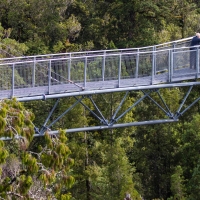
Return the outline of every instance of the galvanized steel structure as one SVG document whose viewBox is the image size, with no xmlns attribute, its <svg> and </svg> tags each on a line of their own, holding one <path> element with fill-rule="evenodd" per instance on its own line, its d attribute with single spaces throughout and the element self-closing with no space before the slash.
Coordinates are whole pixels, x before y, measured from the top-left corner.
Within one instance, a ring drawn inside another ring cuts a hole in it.
<svg viewBox="0 0 200 200">
<path fill-rule="evenodd" d="M 75 52 L 69 53 L 41 55 L 34 56 L 6 58 L 0 60 L 1 77 L 0 82 L 0 99 L 9 99 L 15 97 L 19 101 L 27 101 L 53 99 L 58 99 L 48 116 L 42 128 L 36 128 L 36 132 L 35 136 L 43 135 L 46 130 L 50 130 L 50 133 L 55 134 L 58 132 L 51 130 L 51 126 L 56 123 L 59 119 L 80 103 L 94 115 L 100 122 L 100 126 L 88 127 L 83 127 L 71 129 L 67 129 L 67 132 L 89 131 L 94 130 L 140 125 L 147 124 L 164 123 L 177 121 L 179 117 L 198 101 L 200 97 L 193 102 L 190 106 L 182 110 L 184 104 L 193 87 L 200 84 L 197 80 L 200 74 L 199 61 L 199 50 L 198 45 L 194 50 L 190 50 L 190 44 L 191 38 L 184 39 L 157 45 L 139 48 L 120 49 L 96 51 Z M 151 120 L 143 122 L 131 122 L 123 124 L 117 124 L 118 120 L 121 118 L 134 107 L 138 105 L 144 98 L 148 98 L 163 111 L 165 118 L 158 120 Z M 108 93 L 113 92 L 126 92 L 123 98 L 111 119 L 107 120 L 93 100 L 92 95 Z M 171 88 L 174 87 L 188 87 L 188 91 L 176 113 L 172 113 L 167 105 L 167 103 L 160 94 L 159 90 L 162 88 Z M 48 125 L 49 119 L 55 110 L 60 98 L 74 97 L 77 101 L 72 105 L 54 121 Z M 117 116 L 120 108 L 125 101 L 128 95 L 131 91 L 142 91 L 144 95 L 122 114 Z M 196 58 L 196 69 L 190 69 L 190 58 L 191 52 L 195 52 Z M 97 112 L 95 113 L 83 102 L 83 98 L 89 98 Z M 151 96 L 151 92 L 156 92 L 163 103 L 164 107 L 157 103 Z"/>
</svg>

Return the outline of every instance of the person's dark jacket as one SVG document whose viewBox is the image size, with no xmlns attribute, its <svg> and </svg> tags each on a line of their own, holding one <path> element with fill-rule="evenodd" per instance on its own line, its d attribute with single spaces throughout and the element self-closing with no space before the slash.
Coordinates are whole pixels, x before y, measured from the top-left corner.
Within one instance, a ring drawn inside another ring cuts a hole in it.
<svg viewBox="0 0 200 200">
<path fill-rule="evenodd" d="M 194 37 L 193 38 L 191 42 L 190 46 L 195 46 L 200 44 L 200 38 L 196 36 Z M 191 49 L 193 49 L 192 47 Z"/>
</svg>

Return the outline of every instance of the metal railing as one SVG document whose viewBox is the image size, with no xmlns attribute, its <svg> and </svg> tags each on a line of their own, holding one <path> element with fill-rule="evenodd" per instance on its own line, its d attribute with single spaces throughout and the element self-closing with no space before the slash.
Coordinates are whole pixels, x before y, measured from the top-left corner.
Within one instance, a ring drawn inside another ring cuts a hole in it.
<svg viewBox="0 0 200 200">
<path fill-rule="evenodd" d="M 23 96 L 31 96 L 44 94 L 68 92 L 87 90 L 124 87 L 131 86 L 151 85 L 153 84 L 168 83 L 197 78 L 199 74 L 199 49 L 191 50 L 189 46 L 191 38 L 184 39 L 148 47 L 121 49 L 94 51 L 77 52 L 57 54 L 40 55 L 24 57 L 19 57 L 0 59 L 0 67 L 1 71 L 0 80 L 0 98 L 7 98 Z M 196 69 L 190 69 L 191 52 L 196 55 L 195 56 Z"/>
<path fill-rule="evenodd" d="M 48 54 L 42 55 L 24 56 L 12 57 L 11 54 L 9 58 L 0 58 L 0 62 L 15 62 L 20 60 L 22 61 L 33 60 L 50 59 L 57 58 L 61 58 L 65 57 L 66 58 L 77 57 L 86 56 L 91 55 L 89 56 L 96 55 L 112 54 L 121 53 L 126 53 L 152 51 L 159 50 L 163 49 L 176 48 L 184 46 L 185 47 L 190 45 L 190 40 L 191 42 L 192 37 L 187 38 L 174 41 L 164 43 L 152 46 L 143 47 L 137 48 L 130 48 L 120 49 L 102 50 L 92 51 L 74 52 L 68 53 Z"/>
</svg>

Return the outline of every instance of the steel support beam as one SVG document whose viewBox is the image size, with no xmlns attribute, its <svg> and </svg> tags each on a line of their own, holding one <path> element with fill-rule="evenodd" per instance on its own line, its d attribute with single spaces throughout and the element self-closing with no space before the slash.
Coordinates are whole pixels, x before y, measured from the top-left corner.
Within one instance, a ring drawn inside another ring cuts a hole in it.
<svg viewBox="0 0 200 200">
<path fill-rule="evenodd" d="M 82 132 L 87 131 L 102 130 L 111 129 L 127 127 L 136 126 L 148 125 L 155 124 L 160 124 L 174 122 L 178 122 L 178 119 L 162 119 L 160 120 L 153 120 L 147 121 L 135 122 L 120 124 L 116 124 L 108 126 L 98 126 L 88 127 L 78 128 L 70 129 L 66 129 L 66 133 Z M 57 134 L 60 132 L 58 131 L 50 131 L 47 133 L 52 134 Z M 42 136 L 38 134 L 36 134 L 33 136 L 37 137 L 38 136 Z"/>
<path fill-rule="evenodd" d="M 36 100 L 44 100 L 44 97 L 45 95 L 45 99 L 51 99 L 68 97 L 77 96 L 81 96 L 97 94 L 101 94 L 117 92 L 135 91 L 151 89 L 171 88 L 178 87 L 184 87 L 191 86 L 200 85 L 200 82 L 198 82 L 194 81 L 196 82 L 192 82 L 174 83 L 167 84 L 151 85 L 142 86 L 132 87 L 119 88 L 107 89 L 89 90 L 82 90 L 78 92 L 63 93 L 57 94 L 51 94 L 28 97 L 21 97 L 17 98 L 16 97 L 17 101 L 24 102 Z"/>
<path fill-rule="evenodd" d="M 97 104 L 92 97 L 92 94 L 88 95 L 78 96 L 75 95 L 76 102 L 75 102 L 58 117 L 54 121 L 50 122 L 50 118 L 55 110 L 59 102 L 59 98 L 55 103 L 53 107 L 43 125 L 40 129 L 35 126 L 35 133 L 36 131 L 35 137 L 43 135 L 47 130 L 51 134 L 57 134 L 59 131 L 52 131 L 52 126 L 72 109 L 80 103 L 83 106 L 97 119 L 99 120 L 100 126 L 87 127 L 83 127 L 68 129 L 65 131 L 69 133 L 86 131 L 101 130 L 109 129 L 120 128 L 131 126 L 135 126 L 155 124 L 165 123 L 172 122 L 177 122 L 182 115 L 196 103 L 200 100 L 200 96 L 195 99 L 192 103 L 183 110 L 182 109 L 186 102 L 186 101 L 195 85 L 199 85 L 199 82 L 191 83 L 185 83 L 172 85 L 168 85 L 167 84 L 168 88 L 180 86 L 188 86 L 189 88 L 174 115 L 167 104 L 168 102 L 165 101 L 164 97 L 162 97 L 160 93 L 160 89 L 167 88 L 166 85 L 157 85 L 157 87 L 139 87 L 136 91 L 140 91 L 144 94 L 137 99 L 136 98 L 135 102 L 118 116 L 118 114 L 122 106 L 125 102 L 129 93 L 130 95 L 132 91 L 126 91 L 127 88 L 125 88 L 125 93 L 110 120 L 106 119 L 108 118 L 101 113 L 103 113 L 100 108 Z M 117 122 L 136 106 L 138 106 L 146 97 L 159 108 L 165 114 L 164 119 L 158 120 L 153 120 L 133 122 L 128 123 L 118 124 Z M 97 112 L 97 114 L 87 105 L 82 101 L 84 98 L 88 98 L 91 102 Z M 156 98 L 159 97 L 161 104 L 157 101 L 155 99 L 152 95 L 153 93 L 157 94 Z M 93 93 L 93 95 L 97 95 L 99 93 Z M 64 129 L 68 127 L 60 127 Z M 19 138 L 21 136 L 16 136 Z"/>
<path fill-rule="evenodd" d="M 115 124 L 111 126 L 98 126 L 88 127 L 78 128 L 66 129 L 65 132 L 68 133 L 83 132 L 88 131 L 103 130 L 119 128 L 135 126 L 149 125 L 154 124 L 160 124 L 173 122 L 177 122 L 179 120 L 171 119 L 163 119 L 161 120 L 155 120 L 147 121 L 135 122 L 120 124 Z M 48 134 L 53 135 L 55 135 L 59 133 L 59 131 L 48 131 Z M 6 137 L 1 137 L 0 140 L 12 140 L 12 138 Z M 44 136 L 45 133 L 41 134 L 34 134 L 34 137 L 39 137 Z M 18 136 L 17 136 L 13 139 L 20 139 L 24 137 Z"/>
<path fill-rule="evenodd" d="M 114 128 L 131 126 L 135 126 L 153 124 L 165 123 L 170 122 L 174 122 L 178 121 L 179 117 L 200 100 L 200 97 L 195 100 L 187 107 L 182 111 L 181 110 L 185 103 L 188 97 L 192 90 L 193 86 L 194 85 L 190 85 L 188 90 L 179 107 L 175 113 L 174 115 L 172 111 L 171 111 L 165 100 L 161 95 L 160 93 L 160 89 L 148 89 L 147 91 L 143 90 L 140 91 L 143 93 L 143 96 L 139 97 L 135 102 L 118 116 L 117 115 L 120 110 L 122 106 L 125 102 L 130 91 L 127 91 L 119 104 L 110 120 L 108 120 L 106 116 L 104 116 L 100 108 L 95 102 L 91 95 L 83 96 L 79 98 L 75 96 L 76 102 L 65 111 L 56 119 L 48 125 L 47 124 L 47 123 L 49 119 L 56 107 L 59 101 L 58 99 L 57 101 L 52 109 L 45 122 L 43 126 L 40 130 L 38 128 L 34 128 L 38 131 L 35 132 L 43 135 L 45 131 L 49 131 L 52 132 L 51 127 L 54 124 L 78 104 L 80 103 L 83 106 L 98 120 L 99 120 L 99 124 L 101 124 L 101 126 L 90 127 L 86 127 L 70 129 L 69 132 L 78 132 L 88 130 L 88 131 L 95 130 L 100 130 Z M 146 98 L 149 98 L 151 103 L 152 101 L 159 109 L 163 111 L 165 119 L 161 120 L 152 120 L 140 122 L 135 122 L 120 124 L 117 123 L 120 119 L 124 117 L 124 116 Z M 91 102 L 97 112 L 95 112 L 82 101 L 84 98 L 88 98 Z M 161 104 L 157 102 L 151 94 L 153 94 L 153 93 L 157 94 L 161 102 Z"/>
</svg>

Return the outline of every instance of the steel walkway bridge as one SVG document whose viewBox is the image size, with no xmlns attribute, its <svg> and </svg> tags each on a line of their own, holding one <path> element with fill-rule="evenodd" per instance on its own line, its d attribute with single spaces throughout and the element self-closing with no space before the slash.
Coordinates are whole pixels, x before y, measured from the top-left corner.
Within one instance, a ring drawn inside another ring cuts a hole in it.
<svg viewBox="0 0 200 200">
<path fill-rule="evenodd" d="M 37 100 L 57 99 L 42 128 L 36 128 L 36 132 L 35 136 L 43 135 L 46 130 L 51 130 L 50 133 L 54 134 L 58 133 L 50 128 L 63 116 L 80 103 L 93 114 L 93 116 L 99 120 L 99 126 L 89 127 L 80 127 L 72 129 L 67 129 L 67 132 L 89 131 L 147 124 L 165 123 L 177 121 L 181 115 L 197 102 L 199 101 L 200 97 L 189 106 L 183 110 L 183 106 L 193 87 L 200 85 L 198 79 L 200 75 L 199 58 L 199 50 L 198 45 L 194 50 L 190 50 L 191 37 L 158 45 L 139 48 L 117 49 L 110 50 L 92 51 L 66 53 L 31 56 L 25 56 L 0 59 L 0 67 L 1 71 L 0 78 L 0 99 L 10 99 L 14 97 L 21 102 Z M 164 115 L 163 119 L 137 122 L 131 122 L 123 124 L 118 124 L 118 120 L 121 118 L 133 108 L 146 98 L 148 98 L 163 111 Z M 91 96 L 96 95 L 114 92 L 126 92 L 114 114 L 109 120 L 104 116 Z M 158 91 L 162 88 L 185 87 L 186 85 L 189 89 L 175 114 L 171 112 L 165 100 Z M 57 106 L 59 98 L 74 97 L 77 101 L 72 105 L 53 122 L 47 125 L 50 118 Z M 122 114 L 118 117 L 118 112 L 125 101 L 129 93 L 135 91 L 142 91 L 144 95 L 140 98 Z M 95 112 L 81 101 L 85 98 L 90 99 L 97 112 Z M 151 97 L 151 92 L 156 92 L 163 103 L 162 106 Z M 190 59 L 192 54 L 194 56 L 196 64 L 195 68 L 190 69 Z"/>
</svg>

